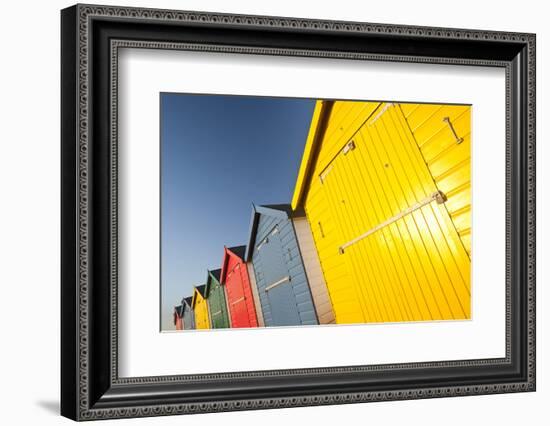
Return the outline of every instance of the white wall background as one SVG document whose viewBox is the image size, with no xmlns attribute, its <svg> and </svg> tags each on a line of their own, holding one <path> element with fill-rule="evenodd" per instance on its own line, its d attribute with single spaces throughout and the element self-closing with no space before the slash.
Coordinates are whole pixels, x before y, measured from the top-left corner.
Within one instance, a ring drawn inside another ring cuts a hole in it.
<svg viewBox="0 0 550 426">
<path fill-rule="evenodd" d="M 53 0 L 46 2 L 31 1 L 11 2 L 2 6 L 0 82 L 0 271 L 0 319 L 2 339 L 0 345 L 0 416 L 3 424 L 69 424 L 68 420 L 58 416 L 59 392 L 59 121 L 59 10 L 73 3 L 65 1 Z M 533 0 L 515 1 L 506 0 L 485 2 L 466 0 L 451 6 L 437 1 L 415 1 L 397 0 L 386 2 L 268 0 L 264 1 L 240 0 L 159 0 L 107 1 L 102 4 L 111 4 L 196 10 L 437 26 L 533 32 L 537 33 L 538 99 L 538 229 L 537 233 L 538 253 L 538 391 L 534 393 L 292 409 L 149 419 L 119 420 L 119 424 L 186 424 L 190 425 L 239 424 L 291 424 L 314 421 L 323 424 L 336 424 L 344 421 L 390 425 L 405 422 L 409 425 L 459 425 L 485 423 L 512 425 L 530 421 L 538 425 L 547 421 L 550 392 L 549 321 L 550 293 L 545 287 L 549 279 L 550 234 L 545 218 L 550 215 L 550 197 L 545 197 L 545 190 L 550 184 L 550 148 L 544 143 L 550 136 L 546 118 L 550 113 L 547 78 L 550 74 L 550 34 L 543 2 Z"/>
</svg>

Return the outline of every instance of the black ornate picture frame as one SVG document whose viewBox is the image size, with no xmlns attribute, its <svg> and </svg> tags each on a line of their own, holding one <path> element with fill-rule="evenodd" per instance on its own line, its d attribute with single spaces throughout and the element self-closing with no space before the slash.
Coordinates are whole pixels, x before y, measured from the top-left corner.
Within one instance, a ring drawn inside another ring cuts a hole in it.
<svg viewBox="0 0 550 426">
<path fill-rule="evenodd" d="M 535 391 L 535 34 L 517 33 L 220 14 L 88 5 L 77 5 L 61 11 L 62 90 L 61 153 L 62 226 L 61 350 L 61 414 L 75 420 L 84 420 L 257 409 L 529 391 Z M 505 358 L 419 363 L 374 365 L 173 376 L 122 378 L 118 376 L 117 275 L 117 194 L 117 55 L 120 47 L 187 50 L 285 56 L 501 67 L 506 72 L 506 208 L 506 346 Z"/>
</svg>

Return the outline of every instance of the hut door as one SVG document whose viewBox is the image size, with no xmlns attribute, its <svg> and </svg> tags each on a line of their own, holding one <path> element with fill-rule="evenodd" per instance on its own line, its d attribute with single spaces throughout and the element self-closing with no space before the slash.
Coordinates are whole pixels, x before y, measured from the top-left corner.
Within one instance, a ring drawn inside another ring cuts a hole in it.
<svg viewBox="0 0 550 426">
<path fill-rule="evenodd" d="M 267 298 L 269 302 L 272 318 L 272 326 L 298 325 L 301 324 L 295 297 L 290 280 L 290 275 L 286 263 L 279 235 L 278 227 L 275 227 L 268 236 L 260 244 L 258 248 L 259 252 L 266 285 L 263 291 L 267 292 Z"/>
<path fill-rule="evenodd" d="M 233 327 L 250 327 L 250 320 L 248 314 L 248 309 L 246 303 L 246 298 L 244 290 L 244 284 L 241 269 L 243 266 L 238 262 L 228 275 L 227 279 L 229 283 L 227 288 L 231 290 L 231 297 L 229 300 L 230 308 L 233 313 L 232 317 L 234 322 Z"/>
<path fill-rule="evenodd" d="M 231 289 L 230 308 L 232 310 L 233 314 L 234 327 L 246 327 L 250 325 L 247 309 L 242 277 L 240 270 L 242 266 L 238 263 L 228 275 L 227 281 L 228 281 L 227 287 Z"/>
<path fill-rule="evenodd" d="M 224 299 L 222 299 L 223 295 L 219 286 L 215 286 L 211 291 L 211 296 L 210 294 L 211 302 L 211 314 L 212 324 L 213 328 L 221 328 L 225 327 L 225 318 L 223 314 L 223 308 L 222 304 Z"/>
<path fill-rule="evenodd" d="M 328 204 L 339 229 L 338 246 L 333 248 L 335 255 L 343 257 L 355 284 L 355 296 L 360 302 L 362 316 L 366 322 L 378 322 L 470 318 L 470 266 L 468 256 L 446 208 L 447 197 L 438 187 L 398 105 L 381 104 L 378 113 L 368 119 L 319 175 Z"/>
<path fill-rule="evenodd" d="M 246 277 L 244 275 L 243 268 L 246 269 L 246 265 L 239 263 L 236 267 L 236 272 L 238 275 L 240 285 L 239 290 L 243 296 L 240 297 L 239 308 L 242 312 L 242 314 L 245 319 L 247 326 L 252 326 L 250 319 L 250 315 L 249 308 L 246 297 L 245 288 Z"/>
</svg>

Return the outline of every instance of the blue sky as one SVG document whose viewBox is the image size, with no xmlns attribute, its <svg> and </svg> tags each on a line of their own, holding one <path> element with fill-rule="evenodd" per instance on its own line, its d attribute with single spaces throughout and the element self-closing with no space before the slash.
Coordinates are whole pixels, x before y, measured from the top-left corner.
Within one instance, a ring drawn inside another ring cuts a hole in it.
<svg viewBox="0 0 550 426">
<path fill-rule="evenodd" d="M 172 318 L 173 308 L 182 298 L 192 294 L 192 286 L 204 283 L 207 269 L 220 268 L 224 246 L 242 245 L 246 243 L 252 204 L 290 203 L 314 107 L 316 100 L 212 95 L 197 95 L 161 93 L 161 279 L 162 330 L 173 330 Z"/>
</svg>

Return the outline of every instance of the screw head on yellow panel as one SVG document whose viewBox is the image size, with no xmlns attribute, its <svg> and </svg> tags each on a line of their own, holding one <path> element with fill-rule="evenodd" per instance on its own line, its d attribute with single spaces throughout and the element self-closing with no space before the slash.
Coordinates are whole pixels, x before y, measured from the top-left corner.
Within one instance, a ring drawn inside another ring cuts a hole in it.
<svg viewBox="0 0 550 426">
<path fill-rule="evenodd" d="M 446 202 L 447 200 L 447 196 L 440 190 L 438 190 L 435 194 L 434 192 L 433 198 L 435 199 L 438 204 L 442 204 Z"/>
</svg>

